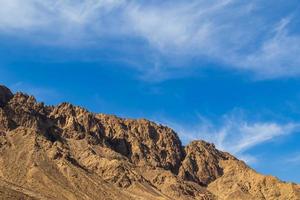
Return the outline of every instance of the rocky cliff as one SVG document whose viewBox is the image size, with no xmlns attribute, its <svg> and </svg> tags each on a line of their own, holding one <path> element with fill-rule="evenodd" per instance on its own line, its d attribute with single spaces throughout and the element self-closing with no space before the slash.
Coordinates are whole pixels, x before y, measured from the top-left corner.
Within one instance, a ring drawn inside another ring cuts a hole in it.
<svg viewBox="0 0 300 200">
<path fill-rule="evenodd" d="M 249 168 L 246 164 L 227 153 L 217 150 L 214 145 L 203 141 L 195 141 L 184 147 L 181 143 L 176 133 L 171 129 L 144 119 L 135 120 L 119 118 L 115 116 L 102 114 L 94 114 L 82 108 L 67 103 L 63 103 L 57 106 L 46 106 L 42 103 L 37 102 L 34 97 L 21 93 L 14 94 L 6 87 L 0 85 L 0 199 L 87 199 L 105 199 L 109 200 L 120 199 L 160 199 L 189 200 L 193 199 L 206 200 L 221 199 L 219 200 L 250 199 L 266 200 L 271 199 L 293 200 L 300 199 L 300 186 L 295 184 L 282 182 L 274 177 L 261 175 Z"/>
</svg>

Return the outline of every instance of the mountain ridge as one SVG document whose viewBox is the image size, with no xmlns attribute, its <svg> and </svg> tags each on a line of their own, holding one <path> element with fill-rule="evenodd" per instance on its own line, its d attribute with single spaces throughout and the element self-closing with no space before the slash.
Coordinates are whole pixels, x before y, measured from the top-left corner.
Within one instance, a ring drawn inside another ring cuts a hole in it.
<svg viewBox="0 0 300 200">
<path fill-rule="evenodd" d="M 30 199 L 119 199 L 121 195 L 123 199 L 225 199 L 300 199 L 300 185 L 282 182 L 275 177 L 260 175 L 244 163 L 228 153 L 217 150 L 214 145 L 201 140 L 183 146 L 175 131 L 165 126 L 157 124 L 145 119 L 126 119 L 111 115 L 92 113 L 83 108 L 67 103 L 63 103 L 56 106 L 46 106 L 42 103 L 37 102 L 35 98 L 19 92 L 14 95 L 6 86 L 0 86 L 0 198 L 7 199 L 19 198 Z"/>
</svg>

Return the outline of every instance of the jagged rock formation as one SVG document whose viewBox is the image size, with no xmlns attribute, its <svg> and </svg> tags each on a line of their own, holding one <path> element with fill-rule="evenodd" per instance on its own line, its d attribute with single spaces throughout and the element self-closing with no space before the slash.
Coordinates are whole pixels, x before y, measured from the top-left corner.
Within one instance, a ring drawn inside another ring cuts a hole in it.
<svg viewBox="0 0 300 200">
<path fill-rule="evenodd" d="M 217 150 L 213 144 L 207 143 L 203 141 L 194 141 L 185 148 L 186 155 L 181 165 L 178 176 L 186 180 L 192 181 L 204 186 L 206 186 L 218 178 L 223 175 L 223 168 L 220 163 L 220 161 L 225 160 L 236 160 L 234 157 L 227 153 L 221 152 Z"/>
<path fill-rule="evenodd" d="M 109 115 L 91 113 L 84 109 L 67 103 L 63 103 L 57 106 L 46 106 L 42 103 L 37 103 L 34 97 L 19 93 L 13 94 L 5 86 L 0 86 L 0 199 L 125 199 L 177 199 L 188 200 L 197 199 L 201 200 L 264 199 L 300 199 L 300 186 L 295 184 L 281 182 L 275 178 L 258 174 L 243 163 L 229 154 L 217 150 L 214 145 L 201 141 L 195 141 L 185 147 L 183 147 L 176 133 L 170 128 L 142 119 L 138 120 L 124 119 Z"/>
</svg>

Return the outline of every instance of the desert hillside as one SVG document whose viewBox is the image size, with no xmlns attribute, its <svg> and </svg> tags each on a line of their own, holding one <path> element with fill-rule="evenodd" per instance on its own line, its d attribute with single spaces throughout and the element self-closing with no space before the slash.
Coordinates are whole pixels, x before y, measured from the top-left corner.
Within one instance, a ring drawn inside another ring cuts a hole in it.
<svg viewBox="0 0 300 200">
<path fill-rule="evenodd" d="M 36 101 L 34 97 L 21 93 L 14 94 L 4 86 L 0 86 L 0 199 L 19 199 L 94 200 L 98 199 L 109 200 L 126 199 L 172 200 L 211 200 L 215 199 L 224 200 L 295 200 L 300 199 L 300 185 L 283 182 L 274 177 L 261 175 L 250 168 L 243 162 L 228 153 L 217 150 L 214 145 L 203 141 L 194 141 L 184 147 L 176 133 L 171 129 L 144 119 L 125 119 L 110 115 L 92 113 L 83 108 L 67 103 L 63 103 L 57 106 L 48 106 Z"/>
</svg>

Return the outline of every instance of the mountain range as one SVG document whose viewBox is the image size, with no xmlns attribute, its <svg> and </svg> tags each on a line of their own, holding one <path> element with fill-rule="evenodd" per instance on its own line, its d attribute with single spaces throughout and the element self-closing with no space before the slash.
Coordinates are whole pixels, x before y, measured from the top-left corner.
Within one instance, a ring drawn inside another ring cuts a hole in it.
<svg viewBox="0 0 300 200">
<path fill-rule="evenodd" d="M 0 86 L 0 199 L 29 199 L 84 200 L 115 200 L 119 199 L 126 200 L 144 199 L 155 200 L 258 200 L 300 200 L 300 185 L 281 181 L 275 177 L 262 175 L 253 170 L 244 162 L 225 152 L 220 151 L 212 144 L 201 140 L 193 141 L 184 147 L 175 131 L 168 127 L 143 119 L 125 119 L 112 115 L 92 113 L 85 109 L 68 103 L 62 103 L 56 106 L 48 106 L 36 101 L 34 97 L 20 92 L 13 94 L 6 86 Z"/>
</svg>

